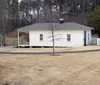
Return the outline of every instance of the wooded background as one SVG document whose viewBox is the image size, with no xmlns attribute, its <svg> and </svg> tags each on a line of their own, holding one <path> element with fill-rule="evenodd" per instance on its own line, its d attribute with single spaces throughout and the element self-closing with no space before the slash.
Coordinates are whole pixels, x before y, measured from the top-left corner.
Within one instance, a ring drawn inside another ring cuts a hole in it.
<svg viewBox="0 0 100 85">
<path fill-rule="evenodd" d="M 21 27 L 32 24 L 36 23 L 49 22 L 50 22 L 52 18 L 51 18 L 53 15 L 53 20 L 51 21 L 55 22 L 59 22 L 60 17 L 61 18 L 64 18 L 66 22 L 72 21 L 70 22 L 76 22 L 82 24 L 88 25 L 87 18 L 89 14 L 96 6 L 100 5 L 100 0 L 23 0 L 20 2 L 17 0 L 0 0 L 0 31 L 6 33 L 15 29 Z M 52 12 L 52 16 L 51 14 Z"/>
</svg>

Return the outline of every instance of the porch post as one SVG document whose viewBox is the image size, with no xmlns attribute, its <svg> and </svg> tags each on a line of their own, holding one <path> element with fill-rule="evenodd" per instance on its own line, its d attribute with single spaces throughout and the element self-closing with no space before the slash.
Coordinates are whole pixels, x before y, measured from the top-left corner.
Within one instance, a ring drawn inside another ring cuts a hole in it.
<svg viewBox="0 0 100 85">
<path fill-rule="evenodd" d="M 19 29 L 18 31 L 18 47 L 19 45 Z"/>
</svg>

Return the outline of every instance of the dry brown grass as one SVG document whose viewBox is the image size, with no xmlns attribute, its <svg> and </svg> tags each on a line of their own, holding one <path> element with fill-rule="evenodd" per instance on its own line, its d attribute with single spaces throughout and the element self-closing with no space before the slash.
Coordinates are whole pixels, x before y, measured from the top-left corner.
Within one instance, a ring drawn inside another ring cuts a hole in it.
<svg viewBox="0 0 100 85">
<path fill-rule="evenodd" d="M 100 52 L 92 52 L 94 53 L 89 53 L 69 54 L 57 56 L 45 55 L 0 55 L 0 85 L 100 85 Z"/>
</svg>

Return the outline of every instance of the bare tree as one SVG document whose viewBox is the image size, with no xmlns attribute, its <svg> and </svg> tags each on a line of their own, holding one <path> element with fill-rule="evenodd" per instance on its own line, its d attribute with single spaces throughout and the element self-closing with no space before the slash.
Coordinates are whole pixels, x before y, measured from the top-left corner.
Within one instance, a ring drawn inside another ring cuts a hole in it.
<svg viewBox="0 0 100 85">
<path fill-rule="evenodd" d="M 3 42 L 3 44 L 5 40 L 5 36 L 4 23 L 4 6 L 5 0 L 1 0 L 0 3 L 0 31 L 4 38 Z"/>
</svg>

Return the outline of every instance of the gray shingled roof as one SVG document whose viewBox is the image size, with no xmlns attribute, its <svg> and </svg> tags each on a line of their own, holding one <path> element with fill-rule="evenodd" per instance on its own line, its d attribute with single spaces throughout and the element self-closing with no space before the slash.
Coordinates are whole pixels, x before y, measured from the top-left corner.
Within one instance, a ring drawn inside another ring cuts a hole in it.
<svg viewBox="0 0 100 85">
<path fill-rule="evenodd" d="M 69 22 L 67 23 L 62 23 L 64 24 L 57 23 L 53 23 L 54 29 L 59 30 L 90 30 L 94 28 L 87 26 L 79 24 L 73 22 Z M 51 24 L 49 23 L 38 23 L 31 25 L 20 28 L 16 29 L 20 31 L 24 31 L 37 30 L 50 30 L 51 26 Z"/>
</svg>

